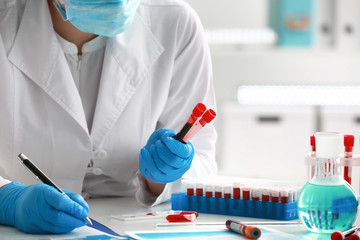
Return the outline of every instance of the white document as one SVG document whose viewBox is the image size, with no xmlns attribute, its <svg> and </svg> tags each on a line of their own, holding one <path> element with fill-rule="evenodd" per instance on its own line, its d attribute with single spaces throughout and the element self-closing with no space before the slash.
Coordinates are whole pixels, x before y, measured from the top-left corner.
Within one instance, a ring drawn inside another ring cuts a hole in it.
<svg viewBox="0 0 360 240">
<path fill-rule="evenodd" d="M 46 235 L 44 234 L 28 234 L 24 233 L 13 227 L 6 226 L 0 225 L 0 240 L 10 240 L 8 239 L 15 240 L 52 240 L 50 239 L 63 240 L 80 239 L 85 238 L 88 236 L 103 235 L 112 236 L 103 232 L 90 227 L 85 226 L 80 228 L 78 228 L 69 233 L 63 234 Z M 114 239 L 123 239 L 119 237 L 118 237 L 114 237 Z"/>
</svg>

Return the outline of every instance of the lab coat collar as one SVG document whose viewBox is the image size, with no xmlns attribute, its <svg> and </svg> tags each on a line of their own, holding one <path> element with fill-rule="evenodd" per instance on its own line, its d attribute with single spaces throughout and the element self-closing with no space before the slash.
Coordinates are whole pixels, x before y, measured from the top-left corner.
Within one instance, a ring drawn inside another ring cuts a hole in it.
<svg viewBox="0 0 360 240">
<path fill-rule="evenodd" d="M 131 27 L 124 32 L 108 40 L 106 47 L 102 72 L 91 135 L 94 144 L 99 146 L 108 132 L 113 126 L 131 98 L 138 86 L 145 77 L 164 50 L 162 46 L 150 30 L 149 13 L 140 7 Z M 16 38 L 8 57 L 10 61 L 40 87 L 69 114 L 74 118 L 87 134 L 89 133 L 80 97 L 59 42 L 53 29 L 51 17 L 49 13 L 47 1 L 27 1 Z"/>
<path fill-rule="evenodd" d="M 163 52 L 164 48 L 159 42 L 150 30 L 150 21 L 146 21 L 149 17 L 147 12 L 143 9 L 139 9 L 133 22 L 130 28 L 121 34 L 109 39 L 106 47 L 102 72 L 97 102 L 91 135 L 95 146 L 99 146 L 109 130 L 111 129 L 133 95 L 139 85 L 146 77 L 152 66 Z"/>
<path fill-rule="evenodd" d="M 51 17 L 48 8 L 47 0 L 41 1 L 26 1 L 26 4 L 16 37 L 15 41 L 8 57 L 11 62 L 41 88 L 70 115 L 74 118 L 88 135 L 88 130 L 80 97 L 73 79 L 65 57 L 62 52 L 60 44 L 57 39 L 53 29 Z"/>
</svg>

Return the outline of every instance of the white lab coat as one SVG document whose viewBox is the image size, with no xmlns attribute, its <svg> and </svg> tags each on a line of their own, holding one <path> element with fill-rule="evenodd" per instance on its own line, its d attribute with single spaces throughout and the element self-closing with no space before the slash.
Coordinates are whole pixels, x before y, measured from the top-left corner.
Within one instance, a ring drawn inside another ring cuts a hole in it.
<svg viewBox="0 0 360 240">
<path fill-rule="evenodd" d="M 0 5 L 0 176 L 6 179 L 18 181 L 28 185 L 38 182 L 19 162 L 15 157 L 20 153 L 24 153 L 62 188 L 79 193 L 85 192 L 93 196 L 129 196 L 137 194 L 138 201 L 146 205 L 166 200 L 172 192 L 179 190 L 179 181 L 167 185 L 159 199 L 147 192 L 143 177 L 138 172 L 139 152 L 153 131 L 159 128 L 170 128 L 178 132 L 186 121 L 197 102 L 204 102 L 208 107 L 215 108 L 210 56 L 201 25 L 195 13 L 186 3 L 176 0 L 142 0 L 132 26 L 123 33 L 109 39 L 106 47 L 102 72 L 92 129 L 89 133 L 80 97 L 60 45 L 53 30 L 46 0 L 1 0 Z M 196 177 L 216 173 L 215 150 L 216 133 L 211 123 L 197 134 L 191 141 L 196 149 L 191 169 L 183 177 Z M 93 160 L 93 166 L 88 168 L 89 161 Z"/>
</svg>

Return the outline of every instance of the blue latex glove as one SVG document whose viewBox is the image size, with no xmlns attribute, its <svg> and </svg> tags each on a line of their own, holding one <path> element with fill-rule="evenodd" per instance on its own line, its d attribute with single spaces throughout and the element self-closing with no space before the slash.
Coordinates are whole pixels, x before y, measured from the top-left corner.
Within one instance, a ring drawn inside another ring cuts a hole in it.
<svg viewBox="0 0 360 240">
<path fill-rule="evenodd" d="M 66 191 L 66 193 L 70 198 L 65 196 L 49 185 L 41 184 L 26 186 L 17 182 L 12 182 L 0 188 L 0 224 L 14 226 L 20 230 L 27 233 L 64 233 L 69 232 L 78 227 L 86 225 L 86 221 L 83 220 L 88 216 L 88 205 L 80 195 Z"/>
<path fill-rule="evenodd" d="M 141 150 L 139 158 L 139 168 L 141 173 L 147 178 L 157 183 L 167 183 L 172 182 L 182 177 L 183 174 L 190 168 L 194 154 L 194 149 L 191 143 L 189 142 L 185 144 L 173 138 L 176 134 L 173 130 L 167 129 L 157 129 L 150 137 L 146 145 Z"/>
</svg>

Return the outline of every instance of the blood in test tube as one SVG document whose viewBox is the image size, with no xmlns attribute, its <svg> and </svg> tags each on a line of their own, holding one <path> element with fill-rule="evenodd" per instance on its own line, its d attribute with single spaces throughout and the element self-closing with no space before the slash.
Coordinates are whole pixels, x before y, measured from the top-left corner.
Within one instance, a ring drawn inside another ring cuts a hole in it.
<svg viewBox="0 0 360 240">
<path fill-rule="evenodd" d="M 223 189 L 221 185 L 216 185 L 215 188 L 215 197 L 222 198 L 223 193 L 222 195 L 222 193 Z"/>
<path fill-rule="evenodd" d="M 256 188 L 253 188 L 251 192 L 251 200 L 256 201 L 260 201 L 260 193 L 261 195 L 260 189 Z"/>
<path fill-rule="evenodd" d="M 186 123 L 181 130 L 174 138 L 180 141 L 182 141 L 185 136 L 188 132 L 193 126 L 198 118 L 202 116 L 202 115 L 206 110 L 206 106 L 202 103 L 198 103 L 193 110 L 192 113 Z"/>
<path fill-rule="evenodd" d="M 187 183 L 187 195 L 194 195 L 194 184 L 192 183 Z"/>
<path fill-rule="evenodd" d="M 244 187 L 243 189 L 242 187 L 242 192 L 243 200 L 250 200 L 250 188 L 246 187 Z"/>
<path fill-rule="evenodd" d="M 203 196 L 203 184 L 201 183 L 196 183 L 196 196 Z"/>
<path fill-rule="evenodd" d="M 211 109 L 208 109 L 203 115 L 199 121 L 195 123 L 184 137 L 183 140 L 183 142 L 187 143 L 193 136 L 205 126 L 205 124 L 209 123 L 216 117 L 216 113 Z"/>
<path fill-rule="evenodd" d="M 213 197 L 213 185 L 209 184 L 205 184 L 205 196 L 208 197 Z"/>
<path fill-rule="evenodd" d="M 262 201 L 267 202 L 271 201 L 270 200 L 270 193 L 268 189 L 263 189 L 262 192 Z"/>
<path fill-rule="evenodd" d="M 344 139 L 345 153 L 344 155 L 347 160 L 351 159 L 353 154 L 354 138 L 354 136 L 352 135 L 344 135 Z M 344 180 L 351 184 L 352 172 L 352 167 L 350 166 L 346 166 L 351 162 L 347 161 L 347 165 L 344 166 Z"/>
<path fill-rule="evenodd" d="M 271 194 L 271 202 L 279 202 L 279 191 L 276 190 L 272 190 L 270 194 Z"/>
<path fill-rule="evenodd" d="M 288 203 L 289 201 L 289 194 L 288 190 L 284 190 L 280 191 L 280 199 L 281 203 Z"/>
<path fill-rule="evenodd" d="M 192 213 L 193 214 L 171 214 L 166 217 L 167 221 L 170 222 L 194 222 L 196 219 L 196 214 Z"/>
<path fill-rule="evenodd" d="M 234 182 L 233 185 L 233 198 L 236 199 L 240 199 L 240 183 L 238 182 Z"/>
<path fill-rule="evenodd" d="M 232 186 L 228 184 L 224 185 L 224 198 L 231 198 Z"/>
</svg>

